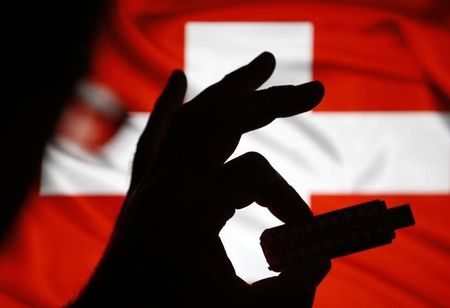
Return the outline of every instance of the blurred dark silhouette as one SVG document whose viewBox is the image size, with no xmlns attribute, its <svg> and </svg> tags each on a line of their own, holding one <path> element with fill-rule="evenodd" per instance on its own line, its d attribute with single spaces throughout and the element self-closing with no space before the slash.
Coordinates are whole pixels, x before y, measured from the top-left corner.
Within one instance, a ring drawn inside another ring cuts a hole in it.
<svg viewBox="0 0 450 308">
<path fill-rule="evenodd" d="M 103 0 L 53 1 L 9 1 L 3 4 L 1 26 L 3 31 L 2 42 L 4 53 L 2 66 L 4 85 L 2 96 L 3 117 L 1 131 L 2 149 L 1 170 L 5 180 L 2 186 L 3 201 L 0 207 L 0 240 L 4 237 L 17 215 L 29 188 L 39 169 L 44 147 L 52 133 L 63 106 L 71 94 L 75 83 L 88 70 L 90 45 L 101 14 L 106 10 Z"/>
<path fill-rule="evenodd" d="M 310 110 L 318 104 L 325 92 L 320 82 L 313 82 L 297 86 L 282 86 L 259 91 L 254 91 L 269 78 L 275 66 L 275 58 L 266 51 L 248 65 L 228 75 L 221 81 L 205 90 L 189 103 L 182 105 L 187 80 L 181 71 L 175 71 L 159 99 L 137 147 L 130 188 L 107 249 L 92 277 L 77 299 L 70 305 L 74 307 L 145 306 L 161 303 L 165 306 L 293 306 L 308 307 L 312 305 L 316 288 L 330 268 L 330 260 L 323 258 L 302 260 L 283 271 L 280 275 L 248 285 L 236 275 L 218 236 L 220 230 L 237 209 L 247 206 L 254 201 L 267 208 L 282 221 L 301 223 L 313 215 L 304 201 L 259 153 L 248 153 L 226 163 L 243 133 L 265 126 L 276 118 L 290 116 Z M 44 147 L 51 135 L 61 110 L 72 91 L 74 84 L 88 69 L 89 46 L 101 13 L 105 8 L 101 1 L 78 1 L 74 2 L 48 1 L 12 4 L 4 10 L 3 27 L 7 32 L 3 44 L 6 50 L 6 97 L 4 114 L 2 171 L 7 181 L 3 187 L 6 200 L 0 208 L 0 234 L 3 238 L 14 220 L 38 171 Z"/>
</svg>

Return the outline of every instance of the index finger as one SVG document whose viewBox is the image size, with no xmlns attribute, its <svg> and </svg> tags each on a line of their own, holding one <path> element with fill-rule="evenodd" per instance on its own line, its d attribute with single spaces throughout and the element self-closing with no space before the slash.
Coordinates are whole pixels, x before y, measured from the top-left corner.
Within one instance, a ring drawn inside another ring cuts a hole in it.
<svg viewBox="0 0 450 308">
<path fill-rule="evenodd" d="M 313 81 L 302 85 L 292 86 L 279 86 L 249 93 L 240 97 L 224 114 L 233 119 L 231 125 L 235 127 L 241 134 L 265 126 L 277 118 L 292 116 L 298 114 L 311 110 L 321 101 L 324 95 L 324 88 L 321 82 L 317 81 Z"/>
<path fill-rule="evenodd" d="M 315 81 L 296 86 L 281 86 L 252 92 L 223 101 L 219 100 L 198 103 L 194 102 L 185 104 L 181 109 L 178 115 L 177 127 L 175 129 L 179 140 L 183 140 L 179 155 L 183 156 L 183 162 L 188 162 L 197 170 L 213 165 L 222 164 L 234 151 L 242 134 L 255 129 L 265 126 L 277 118 L 290 116 L 311 110 L 320 102 L 324 93 L 324 87 L 320 82 Z"/>
</svg>

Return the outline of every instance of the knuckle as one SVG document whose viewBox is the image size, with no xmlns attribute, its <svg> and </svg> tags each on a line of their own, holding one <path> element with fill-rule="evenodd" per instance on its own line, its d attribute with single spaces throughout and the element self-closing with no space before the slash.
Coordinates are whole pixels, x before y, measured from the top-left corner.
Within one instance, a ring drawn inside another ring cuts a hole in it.
<svg viewBox="0 0 450 308">
<path fill-rule="evenodd" d="M 245 69 L 246 68 L 245 66 L 238 69 L 227 74 L 222 78 L 221 82 L 227 83 L 229 82 L 233 82 L 237 79 L 236 78 L 240 76 Z"/>
<path fill-rule="evenodd" d="M 228 82 L 233 79 L 234 75 L 233 77 L 233 73 L 229 73 L 227 74 L 222 78 L 221 82 Z"/>
<path fill-rule="evenodd" d="M 257 152 L 252 151 L 244 154 L 243 157 L 246 161 L 250 163 L 253 168 L 254 169 L 259 170 L 264 169 L 271 168 L 270 164 L 266 158 L 261 154 Z"/>
</svg>

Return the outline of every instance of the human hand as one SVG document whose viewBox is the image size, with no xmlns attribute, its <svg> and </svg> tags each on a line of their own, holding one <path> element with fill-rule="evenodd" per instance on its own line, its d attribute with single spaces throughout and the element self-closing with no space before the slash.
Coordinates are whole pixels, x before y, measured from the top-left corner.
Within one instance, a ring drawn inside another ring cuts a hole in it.
<svg viewBox="0 0 450 308">
<path fill-rule="evenodd" d="M 263 53 L 249 64 L 227 75 L 224 79 L 208 88 L 188 103 L 182 104 L 186 88 L 186 80 L 182 71 L 175 71 L 159 99 L 138 143 L 134 161 L 130 188 L 108 249 L 95 276 L 107 276 L 114 281 L 139 281 L 143 278 L 152 279 L 148 284 L 133 283 L 123 286 L 137 303 L 143 303 L 139 294 L 155 290 L 150 296 L 165 297 L 169 306 L 200 302 L 209 306 L 311 306 L 317 286 L 330 269 L 329 259 L 301 260 L 277 276 L 248 285 L 236 275 L 219 238 L 219 232 L 236 210 L 255 202 L 264 207 L 285 223 L 301 223 L 312 216 L 308 206 L 295 191 L 270 165 L 262 155 L 251 152 L 226 162 L 237 146 L 242 134 L 266 125 L 277 118 L 295 115 L 313 109 L 323 97 L 323 87 L 318 81 L 296 86 L 283 86 L 254 91 L 272 75 L 276 61 L 270 53 Z"/>
</svg>

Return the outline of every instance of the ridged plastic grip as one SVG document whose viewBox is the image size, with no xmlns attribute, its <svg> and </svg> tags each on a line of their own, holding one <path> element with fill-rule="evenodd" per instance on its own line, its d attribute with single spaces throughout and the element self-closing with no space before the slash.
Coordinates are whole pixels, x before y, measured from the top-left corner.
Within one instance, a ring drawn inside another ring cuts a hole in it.
<svg viewBox="0 0 450 308">
<path fill-rule="evenodd" d="M 414 218 L 409 204 L 387 209 L 385 201 L 375 200 L 316 216 L 308 221 L 301 224 L 287 224 L 265 230 L 260 238 L 263 251 L 271 270 L 279 272 L 295 260 L 316 255 L 326 256 L 332 258 L 343 256 L 387 244 L 391 243 L 395 236 L 395 229 L 414 225 Z"/>
</svg>

